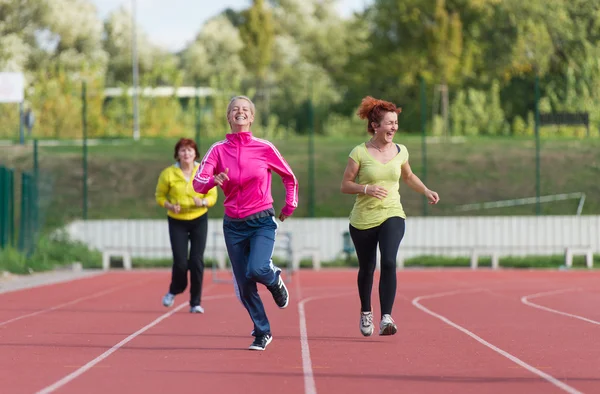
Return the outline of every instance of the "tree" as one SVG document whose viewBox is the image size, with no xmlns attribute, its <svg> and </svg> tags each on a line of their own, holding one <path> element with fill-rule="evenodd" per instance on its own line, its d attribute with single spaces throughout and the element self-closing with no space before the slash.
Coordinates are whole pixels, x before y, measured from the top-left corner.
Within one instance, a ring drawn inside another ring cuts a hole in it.
<svg viewBox="0 0 600 394">
<path fill-rule="evenodd" d="M 271 11 L 265 7 L 264 0 L 254 0 L 252 7 L 242 13 L 245 22 L 239 26 L 240 37 L 244 44 L 244 48 L 240 55 L 248 71 L 253 74 L 254 86 L 256 90 L 256 94 L 254 98 L 258 107 L 262 109 L 261 123 L 266 124 L 268 115 L 270 111 L 269 104 L 269 86 L 267 86 L 267 76 L 273 53 L 273 45 L 275 37 L 274 28 Z"/>
<path fill-rule="evenodd" d="M 30 66 L 30 60 L 32 55 L 36 48 L 36 34 L 44 28 L 45 19 L 48 12 L 48 3 L 43 0 L 2 0 L 0 3 L 0 69 L 7 71 L 26 71 Z"/>
<path fill-rule="evenodd" d="M 230 77 L 246 74 L 246 69 L 240 57 L 240 53 L 244 46 L 237 28 L 233 26 L 226 16 L 220 15 L 207 21 L 193 42 L 181 54 L 183 67 L 187 83 L 201 83 L 208 84 L 212 76 L 222 74 Z"/>
<path fill-rule="evenodd" d="M 107 84 L 114 85 L 119 82 L 128 84 L 132 84 L 132 20 L 130 12 L 122 7 L 110 14 L 104 24 L 105 36 L 104 43 L 104 47 L 109 56 L 108 68 L 106 76 Z M 157 58 L 163 56 L 164 52 L 151 43 L 146 33 L 138 26 L 136 30 L 137 39 L 136 44 L 139 72 L 142 80 L 144 75 L 152 70 L 155 64 Z"/>
</svg>

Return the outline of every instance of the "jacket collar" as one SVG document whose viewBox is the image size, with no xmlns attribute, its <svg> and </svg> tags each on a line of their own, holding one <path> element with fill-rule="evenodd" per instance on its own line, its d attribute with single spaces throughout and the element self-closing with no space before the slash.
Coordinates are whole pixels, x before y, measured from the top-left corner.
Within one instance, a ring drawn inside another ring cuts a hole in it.
<svg viewBox="0 0 600 394">
<path fill-rule="evenodd" d="M 226 136 L 227 141 L 228 141 L 235 144 L 240 144 L 244 145 L 250 143 L 252 140 L 253 136 L 251 131 L 246 132 L 230 133 L 226 134 Z"/>
<path fill-rule="evenodd" d="M 177 168 L 181 168 L 180 162 L 178 161 L 177 160 L 174 164 L 175 167 Z M 199 166 L 200 163 L 196 161 L 194 161 L 194 168 L 198 166 Z"/>
</svg>

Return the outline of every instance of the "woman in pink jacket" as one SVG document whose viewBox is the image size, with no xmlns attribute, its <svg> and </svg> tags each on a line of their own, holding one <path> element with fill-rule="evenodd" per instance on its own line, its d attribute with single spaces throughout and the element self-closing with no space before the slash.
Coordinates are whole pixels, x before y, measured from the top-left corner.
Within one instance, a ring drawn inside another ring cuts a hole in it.
<svg viewBox="0 0 600 394">
<path fill-rule="evenodd" d="M 264 350 L 272 339 L 270 325 L 262 302 L 257 290 L 257 283 L 263 284 L 272 294 L 276 304 L 281 308 L 287 307 L 289 300 L 289 292 L 280 276 L 281 270 L 273 265 L 271 258 L 273 253 L 277 224 L 274 218 L 275 214 L 271 192 L 271 176 L 272 170 L 281 176 L 286 190 L 286 202 L 278 217 L 282 221 L 292 215 L 297 206 L 298 198 L 298 183 L 290 167 L 274 145 L 265 140 L 254 137 L 249 129 L 254 119 L 255 107 L 251 100 L 244 96 L 236 96 L 230 102 L 227 109 L 227 118 L 232 132 L 226 135 L 226 139 L 213 144 L 202 161 L 193 181 L 193 186 L 197 193 L 205 193 L 217 184 L 221 187 L 225 195 L 224 205 L 225 209 L 223 224 L 224 238 L 232 266 L 236 291 L 254 323 L 254 340 L 249 349 L 254 350 Z"/>
</svg>

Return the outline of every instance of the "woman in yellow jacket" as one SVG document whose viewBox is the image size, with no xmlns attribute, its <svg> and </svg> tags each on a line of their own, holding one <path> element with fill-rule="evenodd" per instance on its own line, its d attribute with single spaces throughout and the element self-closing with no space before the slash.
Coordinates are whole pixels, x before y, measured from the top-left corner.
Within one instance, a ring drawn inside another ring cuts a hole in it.
<svg viewBox="0 0 600 394">
<path fill-rule="evenodd" d="M 181 138 L 175 146 L 174 155 L 176 163 L 162 171 L 158 180 L 155 196 L 158 204 L 167 209 L 170 240 L 173 258 L 171 281 L 168 293 L 164 296 L 162 301 L 164 306 L 169 307 L 173 305 L 175 296 L 183 292 L 187 286 L 187 271 L 190 270 L 190 313 L 203 313 L 204 309 L 201 305 L 201 299 L 204 265 L 204 254 L 206 243 L 208 227 L 207 209 L 215 205 L 217 198 L 217 190 L 215 186 L 205 194 L 196 193 L 192 186 L 193 178 L 200 164 L 195 161 L 200 156 L 196 144 L 192 139 Z M 188 259 L 188 240 L 190 245 Z"/>
</svg>

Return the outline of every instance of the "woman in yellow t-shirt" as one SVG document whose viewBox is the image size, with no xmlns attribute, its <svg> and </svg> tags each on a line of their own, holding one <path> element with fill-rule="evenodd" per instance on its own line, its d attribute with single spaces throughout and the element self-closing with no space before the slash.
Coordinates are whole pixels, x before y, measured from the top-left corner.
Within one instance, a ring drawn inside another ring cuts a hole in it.
<svg viewBox="0 0 600 394">
<path fill-rule="evenodd" d="M 368 96 L 362 100 L 357 114 L 360 118 L 368 120 L 367 131 L 372 136 L 370 140 L 355 147 L 350 154 L 341 185 L 341 192 L 347 194 L 358 194 L 350 216 L 349 230 L 359 261 L 358 288 L 361 305 L 360 330 L 364 336 L 372 336 L 374 329 L 371 296 L 376 265 L 376 252 L 379 244 L 381 255 L 381 272 L 379 284 L 379 293 L 381 312 L 379 335 L 392 335 L 397 332 L 397 328 L 391 316 L 396 290 L 396 257 L 400 243 L 404 235 L 406 216 L 401 203 L 399 191 L 399 181 L 400 177 L 411 189 L 426 196 L 430 204 L 437 204 L 439 200 L 438 194 L 428 189 L 412 171 L 408 161 L 409 156 L 406 146 L 392 142 L 398 128 L 398 115 L 401 111 L 395 104 Z"/>
<path fill-rule="evenodd" d="M 167 209 L 169 232 L 173 261 L 171 280 L 168 293 L 163 297 L 163 305 L 169 307 L 173 305 L 175 296 L 183 292 L 186 288 L 188 283 L 187 272 L 190 271 L 190 313 L 203 313 L 204 309 L 201 305 L 201 299 L 204 265 L 204 253 L 206 245 L 208 226 L 208 208 L 215 205 L 217 198 L 217 190 L 215 186 L 205 194 L 195 193 L 192 184 L 195 172 L 199 169 L 199 164 L 195 160 L 200 156 L 196 144 L 192 139 L 181 138 L 175 146 L 174 152 L 175 164 L 164 169 L 159 176 L 155 196 L 158 204 Z M 188 240 L 189 242 L 189 258 L 188 255 Z"/>
</svg>

